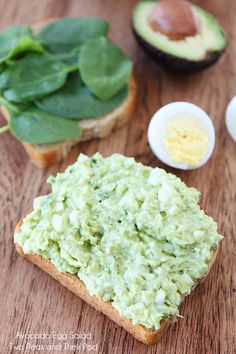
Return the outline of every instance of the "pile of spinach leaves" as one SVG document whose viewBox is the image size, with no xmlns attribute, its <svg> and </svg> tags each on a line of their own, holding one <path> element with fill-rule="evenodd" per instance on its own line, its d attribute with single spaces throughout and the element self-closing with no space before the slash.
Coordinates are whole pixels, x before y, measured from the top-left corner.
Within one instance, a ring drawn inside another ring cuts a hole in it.
<svg viewBox="0 0 236 354">
<path fill-rule="evenodd" d="M 108 23 L 102 19 L 86 17 L 80 18 L 67 18 L 53 22 L 46 26 L 38 35 L 34 36 L 30 27 L 23 25 L 10 27 L 0 33 L 0 105 L 5 106 L 10 114 L 10 123 L 0 129 L 0 133 L 10 129 L 15 137 L 21 141 L 33 144 L 56 143 L 81 136 L 78 120 L 98 118 L 112 111 L 124 101 L 128 94 L 128 82 L 132 69 L 132 63 L 124 55 L 120 49 L 107 39 Z"/>
</svg>

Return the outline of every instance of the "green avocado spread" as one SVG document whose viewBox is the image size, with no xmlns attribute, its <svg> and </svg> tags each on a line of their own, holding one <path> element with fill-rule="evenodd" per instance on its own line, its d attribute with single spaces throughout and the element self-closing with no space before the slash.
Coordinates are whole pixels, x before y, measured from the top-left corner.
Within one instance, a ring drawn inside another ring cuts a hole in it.
<svg viewBox="0 0 236 354">
<path fill-rule="evenodd" d="M 116 154 L 106 158 L 97 153 L 92 158 L 81 154 L 75 164 L 67 168 L 65 172 L 48 179 L 53 189 L 51 194 L 37 198 L 34 202 L 34 209 L 25 219 L 20 229 L 15 235 L 15 242 L 21 246 L 25 253 L 34 253 L 50 259 L 59 271 L 78 275 L 85 284 L 90 293 L 106 301 L 111 301 L 114 307 L 122 316 L 131 320 L 133 324 L 141 324 L 148 328 L 159 329 L 161 320 L 177 314 L 182 295 L 189 294 L 195 281 L 203 276 L 208 270 L 208 264 L 214 251 L 222 237 L 217 232 L 217 224 L 199 208 L 199 193 L 196 189 L 187 187 L 179 178 L 160 169 L 145 166 L 131 158 Z"/>
</svg>

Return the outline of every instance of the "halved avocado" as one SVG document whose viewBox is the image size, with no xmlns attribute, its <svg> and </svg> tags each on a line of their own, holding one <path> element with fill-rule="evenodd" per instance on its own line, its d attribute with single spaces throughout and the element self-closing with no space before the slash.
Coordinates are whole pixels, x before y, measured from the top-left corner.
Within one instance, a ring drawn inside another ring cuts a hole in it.
<svg viewBox="0 0 236 354">
<path fill-rule="evenodd" d="M 153 9 L 159 1 L 142 1 L 138 3 L 134 9 L 132 19 L 133 31 L 136 38 L 141 47 L 153 57 L 158 62 L 174 69 L 183 70 L 196 70 L 205 68 L 217 61 L 226 48 L 226 37 L 223 30 L 215 18 L 209 13 L 198 6 L 191 4 L 193 11 L 198 23 L 198 33 L 194 36 L 189 36 L 179 40 L 174 40 L 167 37 L 167 36 L 153 30 L 149 23 L 148 18 Z"/>
</svg>

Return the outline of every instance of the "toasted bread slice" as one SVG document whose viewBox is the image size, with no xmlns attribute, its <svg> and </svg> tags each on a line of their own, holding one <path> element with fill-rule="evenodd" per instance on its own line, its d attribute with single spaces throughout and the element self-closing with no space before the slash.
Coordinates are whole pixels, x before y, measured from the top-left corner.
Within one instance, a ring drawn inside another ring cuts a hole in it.
<svg viewBox="0 0 236 354">
<path fill-rule="evenodd" d="M 111 302 L 104 301 L 97 297 L 90 295 L 85 285 L 77 275 L 73 275 L 66 273 L 59 272 L 53 264 L 48 260 L 39 255 L 33 254 L 25 254 L 20 246 L 16 243 L 16 249 L 19 255 L 36 265 L 50 275 L 64 286 L 97 310 L 103 313 L 131 334 L 138 340 L 148 345 L 151 345 L 157 342 L 161 336 L 171 324 L 177 320 L 176 316 L 165 320 L 162 320 L 161 325 L 159 330 L 155 330 L 149 329 L 140 324 L 138 325 L 133 325 L 131 321 L 121 316 L 115 308 L 113 307 Z M 218 247 L 213 254 L 208 266 L 208 271 L 206 275 L 195 283 L 193 287 L 194 288 L 205 279 L 213 265 L 219 249 Z M 21 220 L 16 227 L 16 230 L 19 229 L 24 220 Z M 184 297 L 182 299 L 183 302 Z"/>
<path fill-rule="evenodd" d="M 50 144 L 34 144 L 22 143 L 28 153 L 33 164 L 41 168 L 45 168 L 61 160 L 67 156 L 72 147 L 80 142 L 92 139 L 93 138 L 104 138 L 109 135 L 113 131 L 125 125 L 132 116 L 136 105 L 137 88 L 134 74 L 132 74 L 129 80 L 128 85 L 129 94 L 125 101 L 118 107 L 114 111 L 96 119 L 82 120 L 78 121 L 81 131 L 81 136 L 75 139 L 63 142 Z M 47 24 L 53 20 L 47 20 L 47 21 L 33 25 L 33 32 L 36 33 L 42 29 Z M 0 111 L 8 122 L 9 120 L 9 113 L 5 107 L 1 106 Z"/>
</svg>

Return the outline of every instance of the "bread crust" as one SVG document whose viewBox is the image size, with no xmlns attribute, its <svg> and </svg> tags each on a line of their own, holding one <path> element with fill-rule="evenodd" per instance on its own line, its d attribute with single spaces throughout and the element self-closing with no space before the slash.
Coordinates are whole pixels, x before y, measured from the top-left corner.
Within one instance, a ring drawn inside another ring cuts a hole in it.
<svg viewBox="0 0 236 354">
<path fill-rule="evenodd" d="M 18 254 L 39 267 L 79 297 L 98 311 L 103 313 L 112 320 L 132 335 L 136 339 L 147 345 L 151 345 L 156 343 L 171 324 L 177 321 L 177 317 L 173 317 L 161 321 L 160 330 L 155 330 L 149 329 L 140 324 L 134 326 L 131 321 L 121 316 L 115 308 L 113 307 L 111 302 L 105 301 L 97 297 L 90 295 L 84 283 L 79 278 L 77 275 L 73 275 L 66 273 L 59 272 L 49 259 L 46 259 L 39 255 L 33 254 L 25 254 L 19 244 L 16 244 L 16 249 Z M 205 280 L 216 259 L 218 252 L 219 246 L 214 252 L 208 266 L 208 271 L 206 275 L 194 283 L 193 289 L 199 284 Z M 19 230 L 20 227 L 23 222 L 23 218 L 17 225 L 15 231 Z M 182 303 L 185 297 L 181 298 Z"/>
<path fill-rule="evenodd" d="M 112 112 L 100 117 L 101 118 L 78 121 L 81 131 L 81 136 L 75 139 L 53 144 L 34 144 L 22 143 L 31 160 L 34 165 L 40 168 L 45 168 L 60 161 L 66 157 L 73 146 L 83 141 L 89 140 L 93 138 L 105 138 L 113 131 L 120 128 L 126 124 L 132 116 L 135 109 L 137 97 L 137 83 L 133 72 L 128 81 L 128 96 L 124 102 Z M 32 26 L 33 32 L 36 33 L 46 25 L 56 19 L 47 20 L 41 23 L 38 23 Z M 8 111 L 4 106 L 0 106 L 0 111 L 7 121 L 10 119 Z"/>
</svg>

